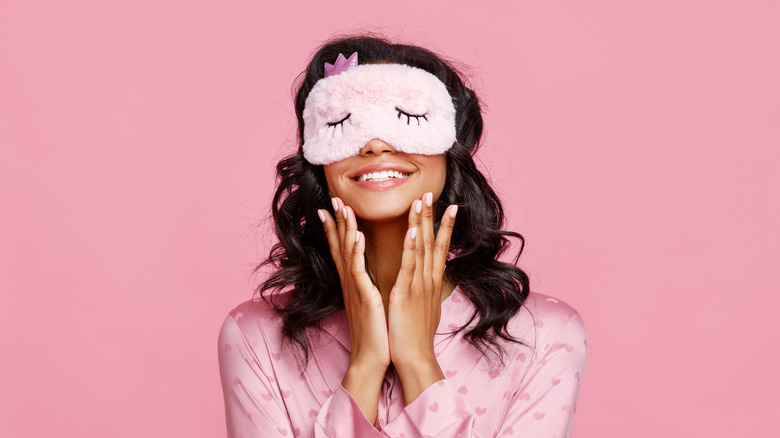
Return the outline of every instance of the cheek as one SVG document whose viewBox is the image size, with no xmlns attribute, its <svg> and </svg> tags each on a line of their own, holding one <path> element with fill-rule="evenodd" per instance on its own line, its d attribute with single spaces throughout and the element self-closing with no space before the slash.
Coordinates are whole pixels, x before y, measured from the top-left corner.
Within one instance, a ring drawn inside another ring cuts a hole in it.
<svg viewBox="0 0 780 438">
<path fill-rule="evenodd" d="M 343 162 L 338 162 L 328 165 L 324 165 L 323 168 L 324 173 L 327 183 L 327 187 L 330 194 L 332 194 L 336 191 L 341 178 L 345 170 L 344 167 Z"/>
</svg>

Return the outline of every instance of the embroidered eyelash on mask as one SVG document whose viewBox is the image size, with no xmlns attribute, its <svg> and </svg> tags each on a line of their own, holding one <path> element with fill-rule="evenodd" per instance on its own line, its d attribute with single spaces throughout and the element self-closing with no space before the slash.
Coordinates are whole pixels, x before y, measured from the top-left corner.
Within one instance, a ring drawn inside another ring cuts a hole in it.
<svg viewBox="0 0 780 438">
<path fill-rule="evenodd" d="M 421 118 L 427 121 L 427 114 L 419 114 L 421 115 L 411 114 L 406 112 L 396 107 L 396 111 L 398 111 L 398 118 L 400 119 L 402 115 L 406 116 L 407 118 L 407 125 L 410 124 L 411 119 L 414 118 L 416 119 L 418 126 L 420 123 L 420 118 Z"/>
<path fill-rule="evenodd" d="M 303 112 L 304 126 L 304 157 L 313 164 L 330 164 L 358 154 L 371 139 L 381 139 L 399 151 L 427 155 L 441 155 L 455 143 L 455 108 L 445 85 L 434 75 L 421 69 L 401 64 L 371 64 L 357 65 L 357 53 L 353 53 L 348 59 L 341 54 L 334 65 L 325 63 L 326 77 L 316 83 L 306 99 Z"/>
<path fill-rule="evenodd" d="M 350 118 L 351 114 L 347 114 L 344 118 L 336 122 L 328 122 L 327 124 L 332 127 L 339 126 L 337 125 L 342 125 L 346 120 Z"/>
</svg>

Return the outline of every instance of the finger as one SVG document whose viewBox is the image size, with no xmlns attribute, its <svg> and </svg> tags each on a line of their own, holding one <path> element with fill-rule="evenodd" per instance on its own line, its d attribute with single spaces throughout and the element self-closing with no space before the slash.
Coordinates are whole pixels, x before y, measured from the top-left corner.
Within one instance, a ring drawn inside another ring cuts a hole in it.
<svg viewBox="0 0 780 438">
<path fill-rule="evenodd" d="M 355 231 L 355 241 L 351 257 L 352 258 L 350 272 L 361 295 L 362 296 L 366 297 L 365 293 L 371 290 L 374 286 L 365 269 L 365 237 L 360 231 Z"/>
<path fill-rule="evenodd" d="M 425 276 L 427 281 L 432 278 L 433 260 L 435 237 L 433 229 L 433 194 L 429 192 L 423 196 L 424 205 L 422 211 L 422 217 L 421 221 L 422 225 L 422 235 L 423 241 L 421 243 L 424 247 L 424 262 L 423 267 Z"/>
<path fill-rule="evenodd" d="M 343 256 L 346 263 L 347 272 L 351 269 L 353 249 L 356 237 L 357 227 L 354 213 L 351 208 L 347 206 L 341 207 L 345 217 L 344 221 L 345 225 L 344 226 L 345 230 L 342 242 L 343 243 L 342 250 Z"/>
<path fill-rule="evenodd" d="M 435 244 L 433 271 L 433 279 L 440 280 L 443 276 L 449 253 L 450 243 L 458 207 L 455 203 L 448 207 L 442 217 L 436 237 Z"/>
<path fill-rule="evenodd" d="M 417 227 L 408 230 L 405 236 L 400 269 L 391 293 L 401 295 L 407 295 L 411 289 L 413 280 L 415 275 L 416 261 L 416 252 L 415 247 L 416 243 Z"/>
<path fill-rule="evenodd" d="M 334 215 L 337 225 L 339 241 L 341 244 L 342 253 L 344 249 L 343 247 L 345 234 L 345 219 L 344 214 L 345 214 L 343 201 L 337 197 L 333 197 L 332 201 L 334 209 Z"/>
<path fill-rule="evenodd" d="M 419 223 L 419 218 L 422 211 L 422 200 L 416 200 L 411 203 L 408 218 L 408 227 L 409 229 L 417 227 Z"/>
<path fill-rule="evenodd" d="M 424 260 L 425 256 L 425 249 L 424 245 L 421 241 L 422 237 L 422 221 L 423 201 L 421 200 L 414 201 L 410 210 L 409 223 L 410 228 L 416 229 L 416 235 L 414 248 L 415 258 L 415 268 L 412 291 L 421 291 L 423 287 Z"/>
<path fill-rule="evenodd" d="M 318 210 L 318 215 L 323 224 L 329 246 L 331 256 L 336 266 L 340 278 L 343 278 L 344 271 L 343 270 L 343 264 L 344 266 L 340 244 L 337 226 L 335 221 L 325 209 Z"/>
</svg>

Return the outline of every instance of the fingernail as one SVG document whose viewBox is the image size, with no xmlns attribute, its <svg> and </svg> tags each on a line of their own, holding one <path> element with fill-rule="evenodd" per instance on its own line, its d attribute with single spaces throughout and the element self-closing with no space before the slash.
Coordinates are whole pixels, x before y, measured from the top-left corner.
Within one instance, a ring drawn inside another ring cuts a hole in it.
<svg viewBox="0 0 780 438">
<path fill-rule="evenodd" d="M 425 201 L 427 206 L 430 207 L 432 206 L 433 198 L 432 192 L 430 192 L 425 195 Z"/>
<path fill-rule="evenodd" d="M 347 209 L 346 208 L 342 209 L 344 218 L 345 219 L 349 218 L 348 217 Z"/>
<path fill-rule="evenodd" d="M 419 201 L 416 201 L 415 209 L 416 213 L 420 214 L 422 210 L 422 201 L 418 200 Z"/>
<path fill-rule="evenodd" d="M 454 218 L 456 215 L 458 210 L 458 206 L 455 204 L 453 204 L 450 211 L 450 216 Z"/>
<path fill-rule="evenodd" d="M 416 227 L 411 229 L 410 236 L 411 240 L 415 240 L 417 232 L 417 228 Z"/>
<path fill-rule="evenodd" d="M 325 220 L 325 216 L 323 212 L 323 211 L 318 209 L 317 212 L 318 215 L 321 221 L 324 222 Z"/>
<path fill-rule="evenodd" d="M 338 204 L 335 198 L 331 198 L 332 204 L 334 211 L 334 212 L 338 211 Z"/>
<path fill-rule="evenodd" d="M 360 232 L 358 231 L 356 231 L 355 236 L 355 243 L 358 243 L 360 240 Z"/>
</svg>

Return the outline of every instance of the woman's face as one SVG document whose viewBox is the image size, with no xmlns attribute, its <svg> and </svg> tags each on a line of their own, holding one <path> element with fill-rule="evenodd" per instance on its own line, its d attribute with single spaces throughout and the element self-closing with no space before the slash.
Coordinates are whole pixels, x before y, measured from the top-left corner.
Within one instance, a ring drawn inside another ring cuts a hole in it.
<svg viewBox="0 0 780 438">
<path fill-rule="evenodd" d="M 424 193 L 433 192 L 434 201 L 441 195 L 446 179 L 446 158 L 444 154 L 432 156 L 399 152 L 387 143 L 378 139 L 373 139 L 362 148 L 359 154 L 331 164 L 323 166 L 331 196 L 337 196 L 353 209 L 358 220 L 372 222 L 383 222 L 401 219 L 406 220 L 412 201 L 421 198 Z"/>
</svg>

